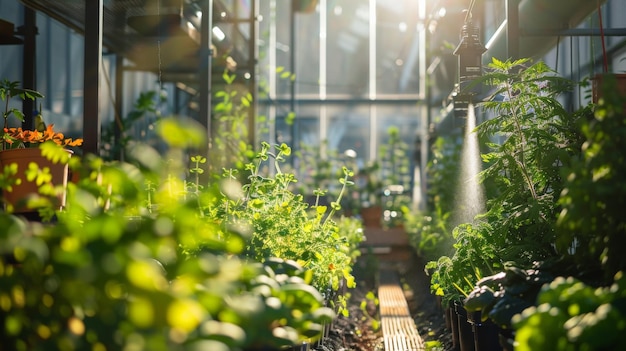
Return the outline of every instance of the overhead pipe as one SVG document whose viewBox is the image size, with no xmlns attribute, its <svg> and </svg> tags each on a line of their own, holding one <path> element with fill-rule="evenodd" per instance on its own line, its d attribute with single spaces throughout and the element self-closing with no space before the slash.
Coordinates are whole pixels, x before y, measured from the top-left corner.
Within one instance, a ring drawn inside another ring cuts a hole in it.
<svg viewBox="0 0 626 351">
<path fill-rule="evenodd" d="M 489 63 L 494 57 L 500 60 L 505 60 L 509 58 L 526 58 L 539 59 L 558 43 L 558 35 L 551 36 L 538 36 L 534 33 L 545 31 L 545 33 L 556 33 L 574 28 L 580 24 L 584 18 L 597 9 L 597 2 L 588 0 L 506 0 L 511 6 L 518 4 L 517 10 L 518 18 L 511 21 L 507 21 L 508 33 L 502 33 L 488 41 L 487 51 L 483 56 L 483 62 Z M 513 44 L 508 39 L 515 35 L 518 43 L 517 48 L 509 48 L 509 44 Z M 509 52 L 516 53 L 516 57 L 510 57 Z M 517 19 L 519 24 L 516 29 L 514 23 Z M 607 0 L 600 0 L 602 5 Z"/>
</svg>

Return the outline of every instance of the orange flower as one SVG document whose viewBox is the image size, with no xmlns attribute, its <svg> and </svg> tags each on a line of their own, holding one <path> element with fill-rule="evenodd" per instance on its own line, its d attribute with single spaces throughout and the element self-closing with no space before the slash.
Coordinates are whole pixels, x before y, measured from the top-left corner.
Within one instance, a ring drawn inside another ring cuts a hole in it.
<svg viewBox="0 0 626 351">
<path fill-rule="evenodd" d="M 53 124 L 49 124 L 44 132 L 40 132 L 36 130 L 22 130 L 22 128 L 4 128 L 4 141 L 10 144 L 17 142 L 24 146 L 28 144 L 42 143 L 46 141 L 52 141 L 57 144 L 63 146 L 80 146 L 83 142 L 83 138 L 78 138 L 74 139 L 70 138 L 65 138 L 64 134 L 56 132 L 54 133 Z"/>
</svg>

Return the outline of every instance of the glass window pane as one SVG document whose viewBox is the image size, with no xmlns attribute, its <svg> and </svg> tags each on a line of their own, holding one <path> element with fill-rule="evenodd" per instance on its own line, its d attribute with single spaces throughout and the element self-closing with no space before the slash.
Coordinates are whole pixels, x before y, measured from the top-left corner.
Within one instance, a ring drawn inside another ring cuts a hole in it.
<svg viewBox="0 0 626 351">
<path fill-rule="evenodd" d="M 339 2 L 329 1 L 327 37 L 327 94 L 334 95 L 367 96 L 369 89 L 369 0 L 347 0 Z"/>
<path fill-rule="evenodd" d="M 296 94 L 300 95 L 304 95 L 310 98 L 317 98 L 319 95 L 320 54 L 320 19 L 319 12 L 313 12 L 309 13 L 296 13 L 297 37 L 295 43 L 295 49 L 296 53 L 295 60 L 296 67 L 295 74 Z"/>
<path fill-rule="evenodd" d="M 370 157 L 369 149 L 370 139 L 370 110 L 369 105 L 364 104 L 362 105 L 333 105 L 328 107 L 327 112 L 329 119 L 327 135 L 328 150 L 335 150 L 340 153 L 344 153 L 348 150 L 353 150 L 356 154 L 355 159 L 358 166 L 362 167 L 366 164 Z"/>
<path fill-rule="evenodd" d="M 419 145 L 419 131 L 420 124 L 417 106 L 409 104 L 397 105 L 378 106 L 376 111 L 378 116 L 377 135 L 377 158 L 381 163 L 382 179 L 394 179 L 394 183 L 401 185 L 406 189 L 410 188 L 412 181 L 412 171 L 415 165 L 417 145 Z M 402 144 L 401 148 L 396 150 L 393 156 L 388 148 L 392 130 L 396 132 Z"/>
<path fill-rule="evenodd" d="M 376 56 L 377 93 L 382 95 L 387 94 L 419 94 L 419 60 L 424 58 L 419 58 L 418 7 L 418 2 L 413 0 L 401 0 L 397 1 L 377 1 Z"/>
</svg>

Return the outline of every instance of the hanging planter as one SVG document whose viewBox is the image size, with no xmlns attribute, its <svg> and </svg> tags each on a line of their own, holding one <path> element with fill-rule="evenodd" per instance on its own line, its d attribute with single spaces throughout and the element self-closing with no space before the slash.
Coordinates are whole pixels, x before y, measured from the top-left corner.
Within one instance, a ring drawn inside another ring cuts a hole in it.
<svg viewBox="0 0 626 351">
<path fill-rule="evenodd" d="M 592 101 L 597 104 L 605 94 L 603 93 L 609 91 L 612 92 L 616 92 L 620 96 L 626 98 L 626 74 L 602 73 L 604 74 L 597 74 L 592 80 Z"/>
<path fill-rule="evenodd" d="M 65 207 L 65 191 L 69 175 L 69 168 L 67 162 L 53 162 L 42 154 L 42 148 L 19 148 L 0 151 L 0 167 L 4 170 L 9 168 L 10 172 L 5 180 L 12 185 L 4 188 L 2 194 L 5 205 L 11 212 L 18 213 L 33 212 L 43 204 L 50 203 L 56 210 Z M 70 149 L 62 149 L 70 158 L 73 153 Z M 47 201 L 42 202 L 33 200 L 42 198 Z M 44 191 L 45 195 L 40 194 L 40 188 Z"/>
<path fill-rule="evenodd" d="M 600 2 L 598 2 L 598 7 L 597 11 L 599 19 L 601 43 L 602 43 L 603 73 L 596 75 L 592 80 L 592 99 L 593 103 L 598 103 L 603 96 L 605 92 L 617 92 L 617 95 L 626 99 L 626 74 L 621 74 L 609 73 L 609 65 L 606 50 L 602 12 L 600 6 Z M 626 109 L 626 103 L 622 106 Z"/>
</svg>

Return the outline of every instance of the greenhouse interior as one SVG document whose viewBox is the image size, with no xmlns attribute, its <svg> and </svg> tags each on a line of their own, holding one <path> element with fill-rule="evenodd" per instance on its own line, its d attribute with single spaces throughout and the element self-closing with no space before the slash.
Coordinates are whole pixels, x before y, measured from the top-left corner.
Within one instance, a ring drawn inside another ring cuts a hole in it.
<svg viewBox="0 0 626 351">
<path fill-rule="evenodd" d="M 0 0 L 0 94 L 4 119 L 0 160 L 0 350 L 15 351 L 422 351 L 579 351 L 626 349 L 626 238 L 626 0 Z"/>
</svg>

